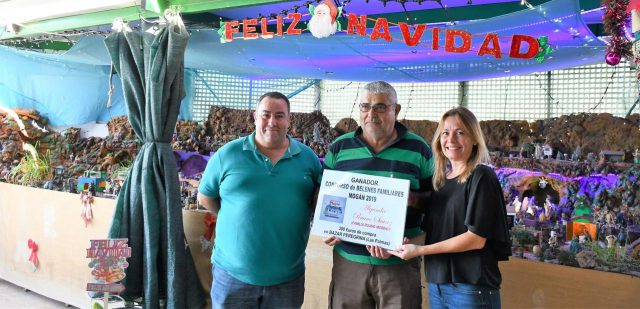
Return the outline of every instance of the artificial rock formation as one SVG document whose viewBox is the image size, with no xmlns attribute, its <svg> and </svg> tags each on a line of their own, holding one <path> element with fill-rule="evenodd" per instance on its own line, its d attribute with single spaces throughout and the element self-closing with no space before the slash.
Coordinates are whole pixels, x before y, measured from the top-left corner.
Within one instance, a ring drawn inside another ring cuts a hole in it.
<svg viewBox="0 0 640 309">
<path fill-rule="evenodd" d="M 516 152 L 525 145 L 542 144 L 548 143 L 554 150 L 553 158 L 556 158 L 557 152 L 571 155 L 579 145 L 582 151 L 581 160 L 585 159 L 588 153 L 598 154 L 602 150 L 622 151 L 626 153 L 626 161 L 632 160 L 631 154 L 633 150 L 640 147 L 640 114 L 633 114 L 626 118 L 616 117 L 608 113 L 598 114 L 590 114 L 583 113 L 530 122 L 523 120 L 510 121 L 506 120 L 493 120 L 480 122 L 489 150 L 503 153 Z M 426 120 L 401 120 L 410 130 L 421 136 L 430 144 L 438 122 Z M 354 127 L 355 119 L 344 118 L 336 126 L 336 130 L 343 132 Z"/>
</svg>

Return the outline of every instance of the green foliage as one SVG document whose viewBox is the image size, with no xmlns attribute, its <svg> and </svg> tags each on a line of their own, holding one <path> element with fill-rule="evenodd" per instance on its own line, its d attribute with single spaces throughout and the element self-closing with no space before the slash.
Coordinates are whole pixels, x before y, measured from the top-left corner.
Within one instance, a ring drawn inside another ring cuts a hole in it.
<svg viewBox="0 0 640 309">
<path fill-rule="evenodd" d="M 612 248 L 603 247 L 599 242 L 595 241 L 588 244 L 588 248 L 595 254 L 597 263 L 600 265 L 609 267 L 612 270 L 619 272 L 626 272 L 630 270 L 640 271 L 640 260 L 634 259 L 631 257 L 625 256 L 624 253 L 619 250 L 617 245 Z"/>
<path fill-rule="evenodd" d="M 546 261 L 552 260 L 556 258 L 556 254 L 554 249 L 549 247 L 545 250 L 544 249 L 541 260 Z"/>
<path fill-rule="evenodd" d="M 532 245 L 536 244 L 536 240 L 534 237 L 533 232 L 530 231 L 526 229 L 518 227 L 516 227 L 511 230 L 511 235 L 513 240 L 517 242 L 519 246 L 523 247 L 528 245 Z"/>
<path fill-rule="evenodd" d="M 549 256 L 547 256 L 550 252 L 552 249 L 547 243 L 543 243 L 541 247 L 540 253 L 538 257 L 539 261 L 543 261 L 546 259 L 550 260 L 554 258 L 546 258 Z"/>
<path fill-rule="evenodd" d="M 133 163 L 131 161 L 127 160 L 119 163 L 118 164 L 118 165 L 109 176 L 110 179 L 116 179 L 120 173 L 128 174 L 128 173 L 131 168 Z"/>
<path fill-rule="evenodd" d="M 576 254 L 572 252 L 560 250 L 558 253 L 558 261 L 563 265 L 569 266 L 578 267 L 579 265 L 576 259 Z"/>
<path fill-rule="evenodd" d="M 11 175 L 14 182 L 23 185 L 36 184 L 48 179 L 52 179 L 53 175 L 50 164 L 51 160 L 50 159 L 51 156 L 49 151 L 42 157 L 38 156 L 37 153 L 34 155 L 27 151 L 25 155 L 17 165 L 11 170 Z"/>
</svg>

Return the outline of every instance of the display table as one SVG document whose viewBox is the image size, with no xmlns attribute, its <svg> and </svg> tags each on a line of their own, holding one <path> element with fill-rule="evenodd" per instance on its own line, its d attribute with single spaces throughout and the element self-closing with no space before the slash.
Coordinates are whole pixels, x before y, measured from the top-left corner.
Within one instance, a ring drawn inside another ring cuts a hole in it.
<svg viewBox="0 0 640 309">
<path fill-rule="evenodd" d="M 89 239 L 106 238 L 116 200 L 96 198 L 93 209 L 94 219 L 86 228 L 80 216 L 82 205 L 78 195 L 0 183 L 0 278 L 35 292 L 74 306 L 84 308 L 88 307 L 89 300 L 84 290 L 91 277 L 85 250 L 90 246 Z M 562 266 L 513 258 L 509 261 L 499 263 L 503 274 L 502 303 L 504 308 L 555 308 L 559 307 L 594 308 L 634 308 L 640 303 L 640 278 L 619 274 Z M 306 252 L 306 287 L 304 308 L 327 308 L 328 289 L 331 273 L 332 259 L 331 248 L 323 244 L 319 237 L 312 235 Z M 201 252 L 199 237 L 206 229 L 203 211 L 183 211 L 185 231 L 201 281 L 206 289 L 210 289 L 211 277 L 209 258 L 210 251 Z M 27 245 L 29 239 L 35 240 L 39 247 L 40 268 L 33 272 L 28 261 L 30 251 Z"/>
<path fill-rule="evenodd" d="M 86 285 L 91 279 L 89 264 L 90 260 L 86 258 L 86 249 L 90 247 L 90 239 L 106 239 L 114 209 L 115 200 L 94 198 L 93 212 L 94 218 L 86 228 L 80 215 L 83 207 L 79 195 L 0 183 L 0 278 L 40 294 L 80 308 L 88 308 L 89 299 L 85 290 Z M 27 245 L 29 239 L 36 241 L 38 248 L 39 267 L 34 273 L 28 261 L 31 252 Z"/>
</svg>

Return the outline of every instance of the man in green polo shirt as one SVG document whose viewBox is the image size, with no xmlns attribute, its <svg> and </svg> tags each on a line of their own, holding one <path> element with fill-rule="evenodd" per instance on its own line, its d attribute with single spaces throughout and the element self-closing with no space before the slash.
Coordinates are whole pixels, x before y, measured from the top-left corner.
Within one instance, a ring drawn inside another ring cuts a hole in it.
<svg viewBox="0 0 640 309">
<path fill-rule="evenodd" d="M 431 149 L 421 137 L 408 131 L 406 127 L 396 121 L 401 108 L 397 101 L 396 91 L 389 83 L 378 81 L 366 84 L 360 102 L 360 126 L 356 131 L 345 134 L 334 141 L 324 161 L 327 169 L 347 171 L 380 176 L 408 179 L 410 183 L 409 206 L 399 205 L 397 207 L 408 207 L 405 225 L 405 236 L 408 241 L 422 245 L 424 241 L 424 235 L 420 229 L 422 200 L 426 182 L 433 173 L 433 161 Z M 332 277 L 329 294 L 329 308 L 420 308 L 422 300 L 421 293 L 420 268 L 418 259 L 405 261 L 391 255 L 384 249 L 378 247 L 361 245 L 342 241 L 338 238 L 332 236 L 324 239 L 325 243 L 334 247 Z"/>
<path fill-rule="evenodd" d="M 304 298 L 304 253 L 309 235 L 310 219 L 313 194 L 321 176 L 321 165 L 317 157 L 310 148 L 287 136 L 290 124 L 290 103 L 286 96 L 277 92 L 271 92 L 260 96 L 254 115 L 256 131 L 250 135 L 231 141 L 217 151 L 207 165 L 199 187 L 198 200 L 208 209 L 218 214 L 215 243 L 212 256 L 213 276 L 211 295 L 213 308 L 300 308 Z"/>
</svg>

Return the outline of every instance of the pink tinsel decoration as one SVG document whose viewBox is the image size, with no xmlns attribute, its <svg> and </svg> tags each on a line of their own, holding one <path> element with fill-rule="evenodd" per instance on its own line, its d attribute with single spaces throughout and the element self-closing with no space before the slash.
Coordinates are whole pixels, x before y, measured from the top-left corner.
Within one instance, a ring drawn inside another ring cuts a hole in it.
<svg viewBox="0 0 640 309">
<path fill-rule="evenodd" d="M 602 5 L 606 7 L 603 19 L 604 29 L 606 33 L 610 35 L 611 39 L 608 45 L 606 52 L 607 55 L 615 54 L 628 59 L 632 59 L 632 44 L 625 35 L 623 27 L 629 20 L 629 15 L 625 13 L 630 0 L 603 0 Z"/>
</svg>

